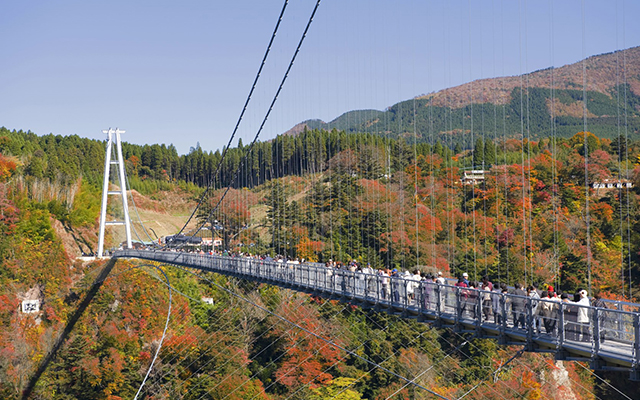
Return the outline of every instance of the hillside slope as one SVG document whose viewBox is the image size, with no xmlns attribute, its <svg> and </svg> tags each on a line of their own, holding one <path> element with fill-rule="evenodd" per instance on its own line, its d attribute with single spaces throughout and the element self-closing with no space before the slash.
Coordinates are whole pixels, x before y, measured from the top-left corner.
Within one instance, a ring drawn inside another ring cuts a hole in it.
<svg viewBox="0 0 640 400">
<path fill-rule="evenodd" d="M 583 129 L 584 96 L 586 95 L 587 125 L 589 130 L 604 138 L 613 138 L 624 132 L 634 139 L 640 138 L 640 46 L 622 51 L 594 56 L 579 62 L 557 68 L 549 68 L 517 76 L 482 79 L 398 103 L 389 107 L 386 111 L 360 110 L 350 111 L 327 123 L 317 120 L 309 120 L 298 125 L 288 133 L 299 133 L 305 126 L 309 129 L 343 129 L 349 132 L 367 132 L 390 137 L 416 137 L 418 141 L 433 142 L 439 140 L 452 145 L 459 144 L 468 148 L 470 133 L 491 138 L 528 136 L 538 138 L 554 135 L 569 137 Z M 586 86 L 583 92 L 583 66 L 586 72 Z"/>
<path fill-rule="evenodd" d="M 562 90 L 583 90 L 583 61 L 556 68 L 549 68 L 517 76 L 482 79 L 422 96 L 417 98 L 431 100 L 432 106 L 460 108 L 471 104 L 489 103 L 503 105 L 508 104 L 511 100 L 511 94 L 513 90 L 522 87 Z M 609 96 L 614 89 L 626 80 L 631 92 L 636 96 L 640 96 L 640 46 L 620 51 L 588 57 L 584 62 L 586 69 L 586 90 L 592 92 L 598 92 Z"/>
</svg>

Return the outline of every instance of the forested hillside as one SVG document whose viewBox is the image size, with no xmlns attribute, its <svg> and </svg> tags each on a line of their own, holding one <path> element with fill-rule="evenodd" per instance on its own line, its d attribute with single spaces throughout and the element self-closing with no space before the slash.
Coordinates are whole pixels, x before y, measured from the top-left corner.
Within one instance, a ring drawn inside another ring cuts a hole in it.
<svg viewBox="0 0 640 400">
<path fill-rule="evenodd" d="M 571 291 L 584 284 L 588 267 L 597 283 L 609 293 L 621 295 L 637 289 L 628 279 L 637 280 L 638 250 L 634 251 L 638 229 L 636 156 L 640 151 L 639 143 L 620 136 L 613 141 L 588 133 L 586 148 L 582 132 L 567 139 L 551 137 L 537 141 L 509 139 L 502 141 L 477 138 L 470 151 L 438 142 L 433 145 L 385 138 L 369 134 L 347 134 L 343 131 L 304 131 L 296 136 L 280 136 L 273 141 L 257 144 L 242 163 L 247 148 L 241 144 L 229 151 L 219 175 L 212 178 L 211 206 L 217 204 L 216 190 L 230 185 L 236 188 L 226 198 L 216 217 L 226 226 L 223 235 L 226 247 L 232 250 L 241 245 L 243 249 L 325 261 L 330 258 L 357 259 L 375 264 L 409 268 L 416 263 L 456 272 L 472 267 L 478 275 L 486 271 L 512 283 L 527 277 L 551 281 Z M 14 188 L 39 204 L 70 229 L 93 226 L 98 210 L 100 170 L 103 160 L 99 142 L 77 137 L 43 136 L 4 129 L 0 145 L 4 155 L 14 160 L 18 173 L 11 181 Z M 196 197 L 197 185 L 207 184 L 221 154 L 204 153 L 199 147 L 180 157 L 170 145 L 124 146 L 130 185 L 145 194 L 180 186 Z M 585 177 L 589 185 L 609 179 L 636 184 L 631 188 L 589 190 L 589 205 L 586 200 Z M 481 185 L 460 185 L 465 169 L 486 169 L 486 178 Z M 587 221 L 583 215 L 589 206 L 590 266 L 586 263 Z M 208 217 L 209 206 L 205 204 L 199 214 Z"/>
<path fill-rule="evenodd" d="M 538 141 L 476 139 L 471 150 L 438 142 L 433 145 L 364 134 L 314 130 L 258 145 L 234 181 L 232 165 L 238 165 L 246 147 L 232 148 L 222 173 L 229 177 L 216 179 L 209 205 L 218 203 L 222 182 L 235 185 L 214 215 L 223 229 L 224 246 L 233 251 L 275 254 L 321 261 L 354 259 L 380 267 L 435 269 L 456 273 L 464 270 L 476 276 L 488 272 L 494 281 L 554 283 L 567 291 L 586 285 L 584 160 L 587 149 L 589 180 L 630 178 L 634 188 L 589 192 L 593 285 L 607 297 L 626 298 L 637 289 L 637 158 L 639 143 L 620 137 L 612 141 L 579 132 L 567 139 L 546 138 Z M 419 381 L 442 395 L 458 397 L 480 383 L 474 394 L 507 398 L 538 397 L 543 393 L 591 399 L 594 383 L 586 370 L 574 363 L 553 365 L 548 357 L 529 353 L 502 371 L 495 383 L 490 374 L 514 353 L 487 340 L 465 342 L 467 335 L 448 335 L 424 325 L 260 285 L 239 282 L 221 277 L 196 278 L 178 270 L 166 270 L 180 294 L 173 293 L 176 311 L 158 367 L 147 389 L 148 398 L 330 398 L 384 398 L 398 391 L 408 398 L 425 398 L 417 388 L 402 388 L 402 381 L 306 336 L 213 285 L 229 288 L 277 313 L 338 341 L 341 345 L 404 376 L 432 368 Z M 4 398 L 16 398 L 96 275 L 100 264 L 83 265 L 68 259 L 52 225 L 63 223 L 70 229 L 96 230 L 98 189 L 103 159 L 102 143 L 77 137 L 44 136 L 3 129 L 1 143 L 2 234 L 0 267 L 2 314 L 0 389 Z M 122 263 L 113 271 L 36 387 L 37 398 L 132 398 L 148 366 L 163 326 L 169 296 L 153 270 Z M 198 149 L 179 157 L 171 146 L 126 146 L 127 171 L 133 185 L 155 196 L 165 191 L 191 187 L 194 198 L 199 192 L 194 185 L 208 180 L 197 165 L 214 165 L 215 156 Z M 29 296 L 43 299 L 43 311 L 34 317 L 17 312 L 20 300 Z M 461 185 L 464 170 L 483 165 L 488 174 L 482 185 Z M 212 306 L 197 301 L 202 297 L 213 298 Z"/>
</svg>

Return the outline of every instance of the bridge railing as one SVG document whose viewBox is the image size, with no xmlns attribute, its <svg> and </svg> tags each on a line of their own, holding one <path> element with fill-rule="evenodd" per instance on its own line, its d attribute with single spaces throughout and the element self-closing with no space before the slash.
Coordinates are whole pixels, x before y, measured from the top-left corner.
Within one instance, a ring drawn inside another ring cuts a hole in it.
<svg viewBox="0 0 640 400">
<path fill-rule="evenodd" d="M 586 306 L 572 302 L 566 302 L 446 285 L 430 282 L 330 268 L 317 264 L 295 264 L 249 258 L 212 256 L 200 254 L 160 251 L 122 250 L 116 253 L 114 257 L 132 257 L 169 263 L 276 284 L 295 289 L 360 302 L 365 305 L 382 307 L 390 312 L 404 313 L 409 316 L 443 320 L 462 329 L 495 332 L 497 337 L 519 337 L 521 341 L 532 343 L 541 340 L 555 345 L 558 350 L 569 345 L 581 349 L 592 356 L 612 354 L 626 360 L 635 368 L 640 362 L 640 313 L 622 310 L 628 306 L 607 309 Z"/>
</svg>

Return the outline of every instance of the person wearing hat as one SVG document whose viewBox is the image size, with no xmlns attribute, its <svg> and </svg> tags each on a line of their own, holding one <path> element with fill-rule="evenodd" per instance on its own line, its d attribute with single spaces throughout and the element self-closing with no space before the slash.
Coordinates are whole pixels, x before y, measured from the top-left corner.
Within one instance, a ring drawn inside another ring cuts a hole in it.
<svg viewBox="0 0 640 400">
<path fill-rule="evenodd" d="M 458 280 L 458 282 L 454 285 L 460 289 L 455 289 L 456 296 L 460 296 L 460 307 L 458 310 L 458 318 L 463 317 L 467 308 L 468 300 L 470 292 L 465 288 L 468 288 L 468 284 L 464 282 L 463 275 Z M 473 304 L 470 305 L 473 307 Z"/>
<path fill-rule="evenodd" d="M 580 340 L 586 342 L 591 340 L 590 329 L 589 307 L 591 306 L 587 291 L 583 289 L 578 292 L 580 298 L 577 302 L 578 306 L 577 319 L 579 333 L 581 333 L 581 337 Z"/>
<path fill-rule="evenodd" d="M 462 274 L 463 281 L 468 287 L 469 285 L 469 278 L 468 280 L 469 276 L 466 272 Z"/>
</svg>

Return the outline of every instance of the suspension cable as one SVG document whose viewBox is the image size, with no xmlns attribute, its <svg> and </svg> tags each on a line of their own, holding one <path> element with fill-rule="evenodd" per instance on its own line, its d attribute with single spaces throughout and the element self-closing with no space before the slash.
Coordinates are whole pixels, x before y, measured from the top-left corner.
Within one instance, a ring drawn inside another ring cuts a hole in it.
<svg viewBox="0 0 640 400">
<path fill-rule="evenodd" d="M 225 146 L 213 177 L 217 176 L 220 171 L 226 156 L 246 111 L 261 74 L 264 67 L 281 22 L 289 0 L 285 0 L 277 22 L 257 73 L 254 79 L 253 84 L 247 97 L 242 110 L 226 147 Z M 184 225 L 181 229 L 178 234 L 182 233 L 190 222 L 205 199 L 207 194 L 211 187 L 211 177 L 209 177 L 206 188 L 199 200 L 195 208 Z"/>
<path fill-rule="evenodd" d="M 588 290 L 589 294 L 592 294 L 592 279 L 591 275 L 592 271 L 591 248 L 590 239 L 589 191 L 589 170 L 588 166 L 589 156 L 587 125 L 587 96 L 586 47 L 585 4 L 584 0 L 581 1 L 582 30 L 582 57 L 583 55 L 582 66 L 583 94 L 583 115 L 584 157 L 584 169 L 585 175 L 584 179 L 585 187 L 585 209 L 586 231 L 586 251 Z"/>
<path fill-rule="evenodd" d="M 165 325 L 162 336 L 160 340 L 153 359 L 141 384 L 133 400 L 137 400 L 138 396 L 145 384 L 162 347 L 167 331 L 171 315 L 172 301 L 172 289 L 170 281 L 168 277 L 164 271 L 160 267 L 153 265 L 149 265 L 155 268 L 163 274 L 166 280 L 169 291 L 169 303 L 167 315 Z"/>
<path fill-rule="evenodd" d="M 320 4 L 321 0 L 317 0 L 316 4 L 308 21 L 304 31 L 290 62 L 288 67 L 274 96 L 272 101 L 254 138 L 246 151 L 244 156 L 234 174 L 234 177 L 223 193 L 215 206 L 210 212 L 209 219 L 218 208 L 226 196 L 230 189 L 233 181 L 235 180 L 240 172 L 259 137 L 272 111 L 280 93 L 288 77 L 297 56 L 305 39 L 316 12 Z M 206 222 L 205 220 L 196 231 L 196 233 L 200 231 Z"/>
</svg>

